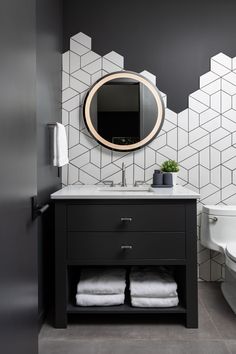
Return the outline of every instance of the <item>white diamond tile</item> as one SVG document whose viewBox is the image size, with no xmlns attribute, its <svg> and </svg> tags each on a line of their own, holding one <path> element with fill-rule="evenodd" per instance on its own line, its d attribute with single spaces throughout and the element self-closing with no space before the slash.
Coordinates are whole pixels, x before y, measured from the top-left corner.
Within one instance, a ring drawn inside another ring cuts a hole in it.
<svg viewBox="0 0 236 354">
<path fill-rule="evenodd" d="M 215 61 L 220 64 L 224 66 L 230 70 L 232 69 L 232 58 L 231 58 L 223 53 L 220 53 L 216 55 L 211 58 L 212 61 Z"/>
<path fill-rule="evenodd" d="M 76 108 L 80 105 L 80 95 L 77 95 L 63 103 L 62 108 L 66 110 L 67 111 L 71 111 Z"/>
<path fill-rule="evenodd" d="M 156 161 L 156 151 L 148 147 L 145 147 L 145 168 L 150 167 L 154 165 L 155 165 Z"/>
<path fill-rule="evenodd" d="M 80 60 L 80 56 L 75 53 L 71 51 L 70 52 L 70 74 L 71 74 L 76 71 L 80 69 L 81 64 Z"/>
<path fill-rule="evenodd" d="M 212 146 L 210 146 L 210 165 L 211 169 L 217 167 L 215 166 L 219 166 L 221 162 L 221 156 L 220 151 L 219 151 Z"/>
<path fill-rule="evenodd" d="M 232 72 L 228 73 L 228 74 L 224 76 L 224 80 L 225 80 L 234 85 L 236 85 L 236 74 L 235 72 Z"/>
<path fill-rule="evenodd" d="M 63 186 L 67 186 L 68 184 L 68 173 L 69 165 L 66 165 L 62 166 L 62 184 Z"/>
<path fill-rule="evenodd" d="M 204 112 L 204 111 L 208 109 L 208 107 L 204 104 L 190 96 L 189 97 L 189 108 L 198 113 Z"/>
<path fill-rule="evenodd" d="M 200 127 L 197 128 L 189 132 L 189 141 L 190 145 L 195 141 L 200 139 L 206 135 L 208 135 L 208 132 Z"/>
<path fill-rule="evenodd" d="M 78 92 L 77 92 L 71 88 L 68 88 L 62 91 L 62 102 L 65 102 L 77 95 L 78 95 Z"/>
<path fill-rule="evenodd" d="M 226 136 L 226 137 L 219 140 L 215 143 L 213 145 L 217 150 L 221 151 L 225 149 L 229 146 L 231 145 L 231 136 L 230 134 Z"/>
<path fill-rule="evenodd" d="M 156 85 L 156 76 L 146 70 L 143 71 L 139 73 L 150 81 L 155 85 Z"/>
<path fill-rule="evenodd" d="M 199 166 L 197 166 L 199 165 L 195 166 L 189 170 L 189 177 L 188 182 L 196 187 L 199 187 L 200 177 L 199 170 Z"/>
<path fill-rule="evenodd" d="M 201 90 L 198 90 L 196 91 L 189 96 L 197 100 L 198 101 L 199 101 L 203 104 L 207 106 L 209 106 L 210 100 L 210 99 L 209 95 L 205 92 Z"/>
<path fill-rule="evenodd" d="M 120 67 L 110 61 L 105 58 L 103 58 L 102 61 L 102 69 L 109 73 L 116 72 L 116 71 L 120 71 L 121 69 Z"/>
<path fill-rule="evenodd" d="M 209 169 L 206 168 L 202 166 L 199 166 L 199 170 L 200 182 L 200 188 L 201 188 L 205 186 L 209 183 L 210 183 L 210 173 Z"/>
<path fill-rule="evenodd" d="M 105 55 L 104 58 L 108 59 L 110 61 L 121 68 L 125 67 L 124 66 L 124 57 L 114 51 L 111 51 L 111 52 Z"/>
<path fill-rule="evenodd" d="M 90 76 L 91 78 L 91 84 L 93 84 L 98 80 L 103 77 L 103 73 L 102 70 L 100 70 Z"/>
<path fill-rule="evenodd" d="M 87 173 L 81 169 L 80 170 L 79 177 L 79 181 L 83 184 L 94 184 L 98 183 L 99 180 L 97 179 L 93 176 Z"/>
<path fill-rule="evenodd" d="M 62 59 L 62 70 L 67 73 L 69 73 L 69 62 L 70 58 L 69 60 L 70 52 L 68 51 L 64 53 L 63 52 Z"/>
<path fill-rule="evenodd" d="M 194 155 L 195 153 L 196 155 L 196 150 L 190 147 L 191 146 L 186 146 L 185 148 L 181 149 L 178 151 L 179 161 L 182 161 Z"/>
<path fill-rule="evenodd" d="M 69 126 L 68 135 L 68 147 L 70 148 L 78 144 L 79 142 L 79 131 L 73 127 L 71 126 Z"/>
<path fill-rule="evenodd" d="M 210 170 L 211 178 L 211 183 L 217 187 L 217 188 L 221 188 L 221 167 L 219 166 L 216 167 Z"/>
<path fill-rule="evenodd" d="M 94 165 L 98 167 L 101 167 L 101 146 L 98 146 L 90 150 L 90 162 Z M 100 169 L 99 170 L 100 172 Z"/>
<path fill-rule="evenodd" d="M 209 94 L 210 95 L 211 95 L 216 92 L 220 90 L 221 88 L 221 80 L 220 78 L 216 80 L 205 86 L 201 88 L 201 90 Z"/>
<path fill-rule="evenodd" d="M 211 60 L 211 71 L 212 71 L 218 75 L 221 76 L 223 76 L 230 72 L 230 69 L 226 67 L 223 65 L 219 64 L 219 63 L 212 59 Z"/>
<path fill-rule="evenodd" d="M 198 126 L 199 128 L 200 121 L 200 117 L 199 113 L 196 112 L 190 109 L 188 111 L 188 117 L 189 123 L 188 122 L 189 130 L 190 131 L 191 131 L 197 128 Z"/>
<path fill-rule="evenodd" d="M 236 58 L 235 56 L 232 60 L 232 69 L 235 70 L 236 70 Z"/>
<path fill-rule="evenodd" d="M 85 84 L 89 86 L 91 83 L 91 76 L 86 72 L 84 70 L 80 69 L 81 70 L 78 70 L 74 72 L 73 71 L 72 77 L 73 77 Z"/>
<path fill-rule="evenodd" d="M 71 164 L 69 164 L 68 171 L 68 184 L 73 184 L 77 182 L 78 180 L 78 168 L 77 168 Z"/>
<path fill-rule="evenodd" d="M 68 125 L 69 119 L 69 113 L 63 109 L 62 110 L 62 123 L 64 126 Z"/>
<path fill-rule="evenodd" d="M 177 138 L 178 134 L 177 133 L 177 128 L 176 128 L 172 130 L 167 133 L 167 144 L 172 148 L 176 151 L 175 152 L 177 151 L 177 142 L 178 144 Z"/>
<path fill-rule="evenodd" d="M 100 58 L 100 57 L 101 56 L 96 53 L 92 51 L 89 51 L 89 52 L 81 56 L 81 66 L 82 68 L 87 65 L 91 63 Z"/>
<path fill-rule="evenodd" d="M 185 109 L 185 110 L 179 113 L 178 116 L 178 126 L 184 130 L 187 131 L 189 130 L 189 125 L 188 127 L 189 121 L 188 117 L 189 113 L 189 109 Z"/>
<path fill-rule="evenodd" d="M 74 52 L 75 53 L 80 56 L 86 54 L 89 50 L 90 52 L 90 49 L 82 45 L 76 41 L 72 39 L 70 41 L 70 51 Z"/>
<path fill-rule="evenodd" d="M 81 93 L 87 90 L 89 87 L 82 82 L 78 80 L 71 76 L 70 81 L 70 87 L 77 91 L 79 93 Z"/>
<path fill-rule="evenodd" d="M 225 79 L 223 76 L 222 81 L 222 90 L 230 95 L 236 95 L 236 85 L 233 84 L 226 80 Z"/>
<path fill-rule="evenodd" d="M 221 96 L 221 113 L 227 112 L 227 111 L 231 109 L 231 103 L 232 105 L 231 97 L 230 95 L 222 91 Z"/>
<path fill-rule="evenodd" d="M 79 107 L 75 109 L 69 113 L 69 119 L 70 125 L 77 129 L 78 131 L 80 128 L 80 109 Z"/>
<path fill-rule="evenodd" d="M 63 90 L 69 87 L 69 74 L 63 71 L 62 74 L 62 90 Z"/>
<path fill-rule="evenodd" d="M 85 165 L 82 167 L 81 167 L 80 171 L 82 171 L 86 173 L 92 177 L 96 178 L 97 181 L 100 180 L 101 169 L 95 165 L 90 163 L 90 164 Z"/>
<path fill-rule="evenodd" d="M 210 108 L 204 112 L 200 114 L 200 123 L 201 125 L 205 124 L 205 123 L 210 121 L 214 118 L 218 116 L 219 113 L 214 110 Z"/>
<path fill-rule="evenodd" d="M 195 166 L 199 164 L 199 155 L 200 154 L 196 153 L 190 157 L 185 159 L 181 161 L 179 159 L 181 166 L 182 166 L 186 169 L 191 169 Z"/>
<path fill-rule="evenodd" d="M 227 132 L 232 132 L 232 133 L 236 131 L 236 121 L 234 122 L 230 119 L 228 119 L 224 116 L 222 116 L 222 127 L 226 129 L 227 130 L 229 131 Z M 226 111 L 225 116 L 227 113 Z"/>
<path fill-rule="evenodd" d="M 102 146 L 101 155 L 101 165 L 102 167 L 106 166 L 112 162 L 112 151 L 107 149 L 103 147 Z"/>
<path fill-rule="evenodd" d="M 210 142 L 210 137 L 208 133 L 207 135 L 206 135 L 199 139 L 194 141 L 194 142 L 191 143 L 191 145 L 195 150 L 200 151 L 204 149 L 209 146 Z"/>
<path fill-rule="evenodd" d="M 222 181 L 222 188 L 226 187 L 232 183 L 232 171 L 227 168 L 223 166 L 222 167 L 221 171 Z"/>
<path fill-rule="evenodd" d="M 206 123 L 202 125 L 202 129 L 203 128 L 209 132 L 211 132 L 216 129 L 220 127 L 221 122 L 221 118 L 220 115 L 215 118 L 214 118 Z"/>
<path fill-rule="evenodd" d="M 136 151 L 135 150 L 133 154 L 134 158 L 134 164 L 138 166 L 143 169 L 145 164 L 145 149 L 140 149 Z"/>
<path fill-rule="evenodd" d="M 236 156 L 236 148 L 233 146 L 229 146 L 227 149 L 223 150 L 221 154 L 222 161 L 223 165 L 224 163 L 232 158 L 232 156 Z"/>
<path fill-rule="evenodd" d="M 187 146 L 189 141 L 189 137 L 187 132 L 184 130 L 180 128 L 178 128 L 177 131 L 178 137 L 177 142 L 178 144 L 177 149 L 181 149 Z"/>
<path fill-rule="evenodd" d="M 93 74 L 102 69 L 102 60 L 100 59 L 98 59 L 88 65 L 83 67 L 83 70 L 90 74 Z"/>
<path fill-rule="evenodd" d="M 153 140 L 149 145 L 152 149 L 157 150 L 166 145 L 167 141 L 167 134 L 165 133 L 161 135 L 158 135 L 158 138 Z"/>
<path fill-rule="evenodd" d="M 211 144 L 213 144 L 218 141 L 224 138 L 228 135 L 229 135 L 229 132 L 226 130 L 222 128 L 219 128 L 217 129 L 211 133 Z"/>
<path fill-rule="evenodd" d="M 236 96 L 235 94 L 232 98 L 232 109 L 233 107 L 235 114 L 236 112 Z"/>
<path fill-rule="evenodd" d="M 211 103 L 210 101 L 211 108 L 220 113 L 221 113 L 221 93 L 220 91 L 218 92 L 214 93 L 216 94 L 211 95 Z"/>
<path fill-rule="evenodd" d="M 236 157 L 232 157 L 232 158 L 225 162 L 224 165 L 226 167 L 231 170 L 235 170 L 236 168 Z"/>
<path fill-rule="evenodd" d="M 120 176 L 120 181 L 118 181 L 118 184 L 121 180 L 121 171 L 119 167 L 111 163 L 105 166 L 101 169 L 101 178 L 102 180 L 111 178 L 113 180 L 114 175 L 118 172 L 119 172 Z"/>
<path fill-rule="evenodd" d="M 75 159 L 79 156 L 84 154 L 84 153 L 88 151 L 88 149 L 82 145 L 81 144 L 77 144 L 79 145 L 73 146 L 73 147 L 69 149 L 69 159 L 73 164 L 73 159 Z"/>
<path fill-rule="evenodd" d="M 226 200 L 226 199 L 230 198 L 234 195 L 236 194 L 236 186 L 231 184 L 231 185 L 228 186 L 222 189 L 222 201 Z"/>
<path fill-rule="evenodd" d="M 78 33 L 72 37 L 70 38 L 77 42 L 81 44 L 89 49 L 91 49 L 91 43 L 92 45 L 91 37 L 90 37 L 85 34 L 81 32 Z"/>
<path fill-rule="evenodd" d="M 171 147 L 170 146 L 166 146 L 158 150 L 158 153 L 164 156 L 166 160 L 169 159 L 173 160 L 177 160 L 177 151 Z"/>
<path fill-rule="evenodd" d="M 200 160 L 199 161 L 201 166 L 205 167 L 206 168 L 210 169 L 210 149 L 211 148 L 207 147 L 206 148 L 201 151 L 200 150 L 199 156 Z"/>
<path fill-rule="evenodd" d="M 218 75 L 210 71 L 205 74 L 201 76 L 200 77 L 200 88 L 202 88 L 207 85 L 218 79 L 219 77 Z"/>
<path fill-rule="evenodd" d="M 172 123 L 172 124 L 177 125 L 177 117 L 178 117 L 176 113 L 167 108 L 165 110 L 165 120 L 167 120 Z"/>
<path fill-rule="evenodd" d="M 73 165 L 74 165 L 79 168 L 80 168 L 89 163 L 90 155 L 89 151 L 86 152 L 76 158 L 73 159 Z"/>
</svg>

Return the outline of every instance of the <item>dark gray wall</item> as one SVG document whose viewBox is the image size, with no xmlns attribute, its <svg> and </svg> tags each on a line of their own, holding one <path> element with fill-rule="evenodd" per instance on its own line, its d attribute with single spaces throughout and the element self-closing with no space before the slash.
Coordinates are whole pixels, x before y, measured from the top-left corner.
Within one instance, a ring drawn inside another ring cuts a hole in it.
<svg viewBox="0 0 236 354">
<path fill-rule="evenodd" d="M 61 121 L 61 64 L 62 42 L 62 0 L 37 0 L 37 83 L 36 88 L 37 100 L 36 105 L 37 127 L 37 188 L 38 202 L 42 205 L 49 202 L 50 194 L 61 187 L 61 183 L 57 167 L 51 166 L 49 159 L 49 134 L 47 124 Z M 52 277 L 53 265 L 53 212 L 50 208 L 42 217 L 38 219 L 38 262 L 39 284 L 39 300 L 38 304 L 39 312 L 39 319 L 41 323 L 46 311 L 49 307 L 53 291 L 52 285 L 53 281 Z"/>
<path fill-rule="evenodd" d="M 0 188 L 0 352 L 4 354 L 36 354 L 37 350 L 37 233 L 36 223 L 31 221 L 31 197 L 37 193 L 36 128 L 35 98 L 36 86 L 35 16 L 35 0 L 1 0 L 0 5 L 0 41 L 1 45 L 0 66 Z"/>
<path fill-rule="evenodd" d="M 209 70 L 209 58 L 221 51 L 230 56 L 236 56 L 236 45 L 235 41 L 236 25 L 235 17 L 236 9 L 236 0 L 178 0 L 166 0 L 162 1 L 152 0 L 130 0 L 110 1 L 106 0 L 92 1 L 64 0 L 63 16 L 64 20 L 64 51 L 69 49 L 69 37 L 81 31 L 92 37 L 93 41 L 93 50 L 102 55 L 113 50 L 125 56 L 125 68 L 139 72 L 145 69 L 157 75 L 157 86 L 164 92 L 168 94 L 168 106 L 177 112 L 187 107 L 187 96 L 198 88 L 199 76 Z"/>
</svg>

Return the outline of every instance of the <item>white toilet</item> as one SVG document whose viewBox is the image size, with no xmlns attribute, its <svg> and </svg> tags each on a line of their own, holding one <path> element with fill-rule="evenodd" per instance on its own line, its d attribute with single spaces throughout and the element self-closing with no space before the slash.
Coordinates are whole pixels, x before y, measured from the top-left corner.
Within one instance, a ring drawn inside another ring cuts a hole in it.
<svg viewBox="0 0 236 354">
<path fill-rule="evenodd" d="M 234 312 L 236 314 L 236 206 L 216 205 L 204 205 L 202 211 L 200 236 L 202 245 L 210 249 L 221 252 L 225 255 L 226 263 L 225 280 L 222 284 L 221 288 L 224 296 Z"/>
</svg>

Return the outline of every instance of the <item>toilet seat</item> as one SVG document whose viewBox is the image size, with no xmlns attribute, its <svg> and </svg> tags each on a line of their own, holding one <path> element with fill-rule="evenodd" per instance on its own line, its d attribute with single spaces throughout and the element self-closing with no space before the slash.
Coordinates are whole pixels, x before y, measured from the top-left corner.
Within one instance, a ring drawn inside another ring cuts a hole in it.
<svg viewBox="0 0 236 354">
<path fill-rule="evenodd" d="M 236 262 L 236 242 L 232 242 L 228 244 L 227 245 L 225 251 L 226 255 L 234 262 Z"/>
</svg>

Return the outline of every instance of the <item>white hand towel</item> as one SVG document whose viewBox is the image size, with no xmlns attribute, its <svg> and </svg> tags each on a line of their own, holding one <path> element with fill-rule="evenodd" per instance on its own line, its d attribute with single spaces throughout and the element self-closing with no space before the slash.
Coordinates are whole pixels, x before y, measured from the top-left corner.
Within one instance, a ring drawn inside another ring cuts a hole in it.
<svg viewBox="0 0 236 354">
<path fill-rule="evenodd" d="M 150 297 L 158 298 L 173 297 L 177 297 L 177 285 L 172 275 L 165 271 L 163 267 L 132 267 L 130 275 L 130 288 L 131 296 Z"/>
<path fill-rule="evenodd" d="M 76 304 L 79 306 L 108 306 L 119 305 L 124 304 L 124 297 L 125 297 L 124 293 L 122 294 L 116 294 L 104 295 L 84 294 L 77 294 L 76 297 Z"/>
<path fill-rule="evenodd" d="M 126 273 L 125 269 L 121 268 L 113 268 L 108 267 L 104 268 L 85 268 L 81 270 L 80 280 L 77 286 L 77 294 L 118 294 L 124 293 L 126 284 Z"/>
<path fill-rule="evenodd" d="M 59 167 L 69 163 L 68 154 L 68 146 L 66 133 L 65 128 L 62 124 L 58 123 L 56 123 L 56 125 L 54 129 L 53 140 L 53 165 Z"/>
<path fill-rule="evenodd" d="M 179 301 L 178 297 L 160 298 L 140 297 L 131 296 L 131 302 L 132 306 L 137 307 L 173 307 L 178 305 Z"/>
</svg>

